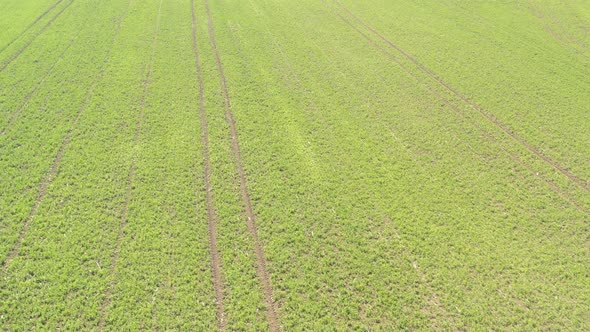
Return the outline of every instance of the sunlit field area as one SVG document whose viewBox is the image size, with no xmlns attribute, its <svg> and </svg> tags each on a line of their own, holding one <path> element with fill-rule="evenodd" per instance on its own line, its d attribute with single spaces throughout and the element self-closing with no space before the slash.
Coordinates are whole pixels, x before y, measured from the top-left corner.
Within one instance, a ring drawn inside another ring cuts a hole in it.
<svg viewBox="0 0 590 332">
<path fill-rule="evenodd" d="M 590 331 L 590 2 L 583 0 L 460 1 L 447 0 L 0 0 L 0 331 L 491 331 Z"/>
</svg>

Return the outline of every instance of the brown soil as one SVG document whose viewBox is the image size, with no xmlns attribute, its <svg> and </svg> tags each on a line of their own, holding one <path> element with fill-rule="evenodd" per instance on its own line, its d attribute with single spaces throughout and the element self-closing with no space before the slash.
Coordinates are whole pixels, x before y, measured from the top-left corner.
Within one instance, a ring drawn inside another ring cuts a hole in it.
<svg viewBox="0 0 590 332">
<path fill-rule="evenodd" d="M 35 35 L 31 40 L 16 53 L 7 59 L 5 63 L 0 68 L 0 73 L 2 72 L 26 50 L 37 38 L 41 35 L 53 24 L 55 20 L 61 16 L 66 9 L 70 7 L 74 0 L 69 3 L 55 16 L 37 33 Z"/>
<path fill-rule="evenodd" d="M 17 119 L 24 110 L 32 98 L 36 96 L 36 95 L 47 79 L 53 71 L 56 66 L 63 58 L 65 54 L 75 42 L 80 34 L 79 32 L 78 34 L 62 52 L 58 58 L 51 67 L 34 89 L 25 97 L 25 99 L 21 105 L 17 110 L 17 111 L 13 113 L 6 125 L 4 129 L 0 132 L 0 136 L 4 135 L 9 127 L 14 124 Z"/>
<path fill-rule="evenodd" d="M 399 65 L 401 69 L 413 78 L 434 96 L 456 113 L 462 119 L 467 120 L 464 113 L 455 105 L 433 89 L 416 75 L 405 67 L 397 58 L 382 47 L 370 37 L 361 31 L 353 24 L 338 12 L 334 11 L 335 14 L 367 40 L 372 46 L 379 50 L 391 60 Z M 590 215 L 590 211 L 584 207 L 571 196 L 561 189 L 553 182 L 542 176 L 529 165 L 513 153 L 509 151 L 499 142 L 489 134 L 477 123 L 471 121 L 470 124 L 484 134 L 484 135 L 489 142 L 495 144 L 513 160 L 528 170 L 533 174 L 543 180 L 548 187 L 560 196 L 569 202 L 580 211 L 586 214 Z M 544 159 L 545 157 L 539 153 L 534 153 L 535 149 L 523 140 L 521 142 L 519 137 L 513 134 L 507 129 L 503 131 L 522 144 L 548 164 L 559 170 L 558 165 L 550 163 Z M 576 177 L 577 181 L 573 181 L 580 187 L 590 192 L 590 189 L 580 180 Z M 496 124 L 496 126 L 502 129 L 501 124 L 495 123 L 495 119 L 490 117 L 489 120 Z M 320 0 L 327 6 L 331 8 L 324 0 Z M 568 173 L 560 172 L 566 176 L 570 172 L 564 169 Z M 470 103 L 464 98 L 459 98 L 465 102 Z M 572 178 L 568 176 L 572 181 Z M 468 105 L 473 107 L 471 104 Z"/>
<path fill-rule="evenodd" d="M 247 228 L 253 238 L 256 256 L 257 268 L 257 274 L 262 284 L 266 305 L 268 309 L 267 315 L 269 322 L 269 327 L 271 331 L 280 331 L 280 326 L 276 311 L 276 306 L 273 299 L 273 292 L 270 275 L 266 267 L 267 263 L 263 247 L 259 239 L 256 224 L 256 217 L 253 210 L 248 187 L 246 174 L 243 165 L 240 148 L 237 126 L 232 110 L 231 101 L 228 90 L 228 86 L 219 52 L 216 43 L 213 22 L 209 6 L 209 1 L 205 0 L 205 4 L 207 12 L 210 41 L 214 51 L 221 82 L 224 97 L 226 112 L 226 119 L 230 127 L 232 139 L 232 149 L 236 162 L 236 166 L 239 177 L 241 195 L 245 205 L 247 221 Z"/>
<path fill-rule="evenodd" d="M 33 27 L 42 19 L 48 14 L 56 8 L 60 3 L 64 1 L 65 0 L 58 0 L 57 2 L 50 7 L 42 14 L 32 23 L 8 44 L 4 46 L 0 52 L 1 53 L 7 48 L 20 38 L 28 31 Z"/>
<path fill-rule="evenodd" d="M 106 289 L 103 303 L 100 308 L 100 312 L 99 331 L 104 331 L 104 327 L 108 312 L 108 308 L 111 303 L 112 293 L 117 283 L 117 272 L 120 250 L 126 234 L 125 232 L 128 225 L 128 210 L 132 197 L 132 192 L 136 171 L 137 155 L 133 158 L 127 180 L 127 187 L 126 198 L 122 209 L 121 220 L 117 241 L 113 256 L 110 273 L 113 278 L 111 285 Z M 149 63 L 147 67 L 147 74 L 143 86 L 143 92 L 138 120 L 137 119 L 134 141 L 136 147 L 141 143 L 142 131 L 146 101 L 153 71 L 154 55 L 160 29 L 161 7 L 163 0 L 161 0 L 158 13 L 156 30 L 154 36 L 152 46 L 152 50 Z M 128 5 L 132 4 L 130 0 Z"/>
<path fill-rule="evenodd" d="M 559 164 L 550 158 L 541 153 L 537 148 L 515 133 L 504 124 L 494 117 L 486 112 L 478 105 L 474 102 L 469 100 L 466 96 L 456 90 L 440 78 L 429 69 L 419 62 L 411 55 L 388 39 L 382 34 L 362 20 L 341 3 L 336 0 L 334 2 L 355 20 L 392 48 L 401 53 L 404 57 L 415 65 L 423 72 L 434 80 L 440 85 L 457 97 L 470 107 L 480 114 L 491 123 L 503 132 L 539 158 L 548 165 L 564 175 L 577 185 L 586 191 L 590 191 L 590 185 L 585 181 L 574 174 L 569 170 Z M 337 14 L 351 26 L 353 25 L 338 13 Z M 367 38 L 369 38 L 354 26 L 352 27 Z M 397 59 L 396 62 L 401 65 Z"/>
<path fill-rule="evenodd" d="M 213 192 L 211 178 L 212 166 L 209 154 L 209 139 L 207 118 L 205 104 L 204 90 L 204 85 L 201 60 L 200 59 L 197 41 L 197 27 L 194 0 L 191 0 L 193 40 L 193 46 L 199 83 L 199 97 L 200 103 L 199 108 L 201 123 L 203 147 L 203 158 L 205 162 L 204 169 L 204 177 L 206 189 L 206 200 L 208 220 L 208 227 L 211 261 L 211 265 L 213 277 L 213 284 L 215 292 L 217 307 L 217 315 L 219 328 L 222 332 L 227 330 L 227 321 L 224 306 L 224 289 L 222 277 L 222 264 L 217 242 L 217 213 L 214 207 Z"/>
<path fill-rule="evenodd" d="M 44 199 L 47 193 L 48 188 L 52 183 L 56 175 L 67 148 L 71 142 L 73 134 L 82 115 L 88 106 L 93 95 L 94 90 L 97 84 L 101 81 L 108 62 L 110 58 L 110 51 L 106 58 L 102 69 L 87 92 L 85 100 L 78 112 L 70 130 L 69 130 L 60 147 L 52 165 L 47 174 L 39 186 L 38 195 L 34 205 L 31 210 L 20 233 L 19 237 L 13 248 L 5 261 L 4 261 L 2 269 L 3 271 L 7 269 L 12 261 L 19 255 L 23 240 L 27 235 L 30 227 L 37 214 L 38 210 Z M 116 39 L 120 31 L 123 20 L 128 11 L 129 7 L 127 11 L 121 16 L 118 28 L 114 38 L 113 39 L 113 44 Z M 129 0 L 129 6 L 131 5 L 131 0 Z"/>
</svg>

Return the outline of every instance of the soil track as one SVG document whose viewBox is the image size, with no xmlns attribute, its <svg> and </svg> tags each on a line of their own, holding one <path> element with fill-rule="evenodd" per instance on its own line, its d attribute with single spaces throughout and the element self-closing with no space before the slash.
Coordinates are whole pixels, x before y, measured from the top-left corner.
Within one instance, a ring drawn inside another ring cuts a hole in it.
<svg viewBox="0 0 590 332">
<path fill-rule="evenodd" d="M 468 120 L 463 112 L 457 106 L 437 92 L 401 63 L 399 59 L 382 47 L 370 37 L 359 29 L 338 12 L 333 12 L 344 21 L 348 25 L 362 36 L 374 47 L 379 50 L 392 61 L 398 64 L 403 71 L 417 81 L 423 87 L 435 97 L 442 102 L 461 118 L 474 128 L 481 132 L 486 139 L 491 143 L 496 145 L 514 161 L 528 170 L 534 175 L 542 180 L 550 189 L 573 205 L 576 209 L 590 216 L 590 211 L 577 201 L 570 195 L 561 189 L 553 182 L 542 176 L 529 165 L 520 158 L 510 151 L 482 128 L 480 124 Z M 323 0 L 320 0 L 329 8 L 333 8 Z"/>
<path fill-rule="evenodd" d="M 409 249 L 406 245 L 403 245 L 403 254 L 407 257 L 412 259 L 414 268 L 420 279 L 420 280 L 430 293 L 431 297 L 427 303 L 431 309 L 427 314 L 431 320 L 433 329 L 439 332 L 441 329 L 437 320 L 433 315 L 434 311 L 446 317 L 450 317 L 448 313 L 442 305 L 438 295 L 426 278 L 426 274 L 418 266 Z M 287 68 L 293 77 L 294 85 L 300 90 L 302 90 L 309 100 L 311 107 L 316 111 L 319 109 L 312 96 L 309 92 L 303 85 L 301 79 L 289 61 L 282 47 L 273 39 L 275 44 L 284 59 Z M 389 217 L 384 220 L 387 224 L 392 225 L 393 223 Z M 397 238 L 401 239 L 398 231 L 392 226 L 393 229 Z M 268 28 L 268 32 L 273 35 L 272 30 Z"/>
<path fill-rule="evenodd" d="M 80 34 L 81 30 L 76 36 L 70 43 L 62 52 L 58 58 L 51 67 L 34 89 L 25 97 L 25 99 L 19 108 L 12 115 L 2 131 L 0 131 L 0 137 L 4 135 L 10 126 L 14 124 L 17 119 L 24 110 L 32 98 L 34 98 L 47 79 L 51 74 L 58 63 L 60 63 L 66 53 L 76 41 Z"/>
<path fill-rule="evenodd" d="M 432 326 L 435 331 L 441 331 L 436 315 L 439 314 L 449 318 L 450 316 L 442 304 L 438 295 L 426 278 L 426 274 L 418 267 L 408 247 L 404 245 L 403 248 L 404 252 L 402 253 L 407 257 L 412 259 L 414 268 L 425 288 L 430 292 L 431 296 L 426 304 L 429 306 L 430 310 L 426 312 L 432 322 Z M 316 113 L 319 109 L 312 96 L 307 89 L 303 86 L 302 81 L 288 59 L 282 47 L 275 40 L 275 44 L 284 58 L 285 59 L 286 67 L 290 72 L 293 78 L 294 84 L 298 90 L 302 90 L 309 100 L 311 106 Z M 392 226 L 392 222 L 390 218 L 386 218 L 386 223 Z M 398 232 L 393 228 L 397 238 L 401 238 Z M 272 30 L 268 28 L 268 32 L 272 35 Z"/>
<path fill-rule="evenodd" d="M 60 3 L 64 1 L 65 0 L 58 0 L 57 2 L 50 7 L 32 23 L 26 28 L 9 43 L 3 47 L 0 51 L 0 54 L 7 48 L 20 38 L 28 31 L 33 27 L 42 19 L 48 14 L 56 8 Z"/>
<path fill-rule="evenodd" d="M 39 208 L 45 198 L 48 189 L 54 180 L 67 148 L 71 142 L 73 137 L 73 133 L 82 115 L 88 106 L 93 96 L 94 90 L 98 84 L 102 79 L 111 55 L 112 48 L 119 35 L 123 21 L 127 14 L 132 0 L 129 0 L 127 10 L 121 15 L 115 35 L 109 51 L 106 56 L 101 70 L 88 90 L 84 101 L 78 112 L 74 121 L 71 127 L 63 141 L 53 163 L 44 179 L 39 186 L 38 195 L 34 205 L 29 214 L 14 246 L 7 258 L 3 264 L 2 271 L 5 271 L 13 260 L 19 255 L 23 240 L 27 235 L 31 225 L 35 218 Z"/>
<path fill-rule="evenodd" d="M 6 60 L 4 64 L 0 68 L 0 74 L 14 61 L 19 58 L 20 55 L 41 35 L 53 24 L 55 20 L 61 16 L 65 10 L 71 6 L 75 0 L 73 0 L 69 3 L 40 30 L 27 44 L 14 54 Z"/>
<path fill-rule="evenodd" d="M 590 60 L 590 55 L 586 54 L 590 49 L 579 40 L 570 35 L 565 29 L 562 20 L 557 16 L 550 13 L 547 14 L 532 1 L 528 1 L 526 6 L 531 14 L 538 19 L 543 26 L 543 30 L 562 47 L 567 50 L 573 51 L 576 54 Z"/>
<path fill-rule="evenodd" d="M 193 43 L 193 47 L 199 84 L 199 109 L 202 133 L 204 168 L 204 177 L 206 189 L 206 198 L 208 221 L 209 244 L 210 248 L 212 274 L 217 306 L 217 316 L 219 328 L 222 332 L 227 330 L 227 321 L 224 306 L 224 289 L 222 277 L 222 264 L 217 242 L 217 223 L 218 225 L 217 213 L 214 206 L 213 192 L 211 180 L 212 165 L 209 154 L 209 138 L 207 117 L 205 105 L 205 90 L 203 78 L 202 67 L 197 41 L 197 24 L 194 0 L 191 0 Z"/>
<path fill-rule="evenodd" d="M 276 306 L 273 299 L 273 293 L 270 275 L 266 267 L 267 263 L 263 247 L 259 239 L 256 223 L 256 217 L 253 210 L 248 187 L 246 174 L 243 165 L 243 160 L 241 154 L 237 126 L 232 110 L 231 101 L 228 90 L 228 85 L 220 55 L 216 44 L 214 26 L 208 0 L 204 0 L 207 12 L 209 36 L 212 47 L 214 51 L 221 83 L 224 99 L 226 111 L 226 119 L 230 127 L 232 139 L 232 149 L 236 162 L 236 166 L 240 181 L 240 187 L 241 195 L 245 205 L 245 209 L 247 220 L 247 228 L 253 239 L 255 248 L 257 267 L 257 274 L 262 284 L 266 305 L 268 309 L 267 313 L 270 331 L 279 331 L 281 330 L 277 315 Z"/>
<path fill-rule="evenodd" d="M 437 82 L 441 86 L 461 100 L 467 105 L 476 111 L 487 120 L 500 130 L 539 158 L 545 163 L 564 175 L 574 183 L 585 191 L 590 192 L 590 186 L 587 181 L 583 180 L 563 166 L 562 166 L 555 161 L 541 153 L 538 149 L 514 132 L 507 126 L 485 111 L 477 104 L 469 99 L 464 95 L 444 81 L 428 68 L 422 64 L 414 57 L 388 39 L 382 34 L 357 16 L 340 2 L 337 0 L 333 0 L 337 5 L 356 21 L 393 49 L 402 54 L 408 60 L 428 76 Z M 336 13 L 342 19 L 367 38 L 371 39 L 355 27 L 344 17 L 338 13 Z M 399 60 L 395 60 L 399 65 L 403 67 Z"/>
<path fill-rule="evenodd" d="M 111 284 L 107 288 L 104 294 L 104 299 L 99 311 L 100 316 L 99 325 L 99 331 L 104 331 L 108 309 L 111 303 L 112 294 L 117 284 L 117 272 L 121 247 L 125 237 L 128 224 L 128 217 L 129 207 L 132 197 L 133 185 L 135 178 L 137 167 L 138 151 L 135 151 L 131 164 L 127 179 L 127 183 L 126 196 L 121 215 L 121 221 L 117 237 L 116 246 L 113 253 L 110 273 L 113 279 Z M 163 0 L 160 1 L 156 23 L 156 27 L 152 43 L 152 48 L 148 65 L 146 77 L 143 84 L 143 92 L 141 100 L 141 104 L 138 118 L 136 124 L 136 129 L 134 139 L 134 144 L 137 148 L 141 142 L 143 123 L 147 97 L 152 77 L 156 46 L 157 46 L 160 29 L 161 15 L 161 11 Z"/>
<path fill-rule="evenodd" d="M 132 189 L 136 171 L 135 159 L 134 159 L 127 178 L 127 188 L 125 201 L 122 212 L 122 216 L 117 239 L 116 247 L 113 253 L 113 258 L 110 271 L 111 276 L 115 279 L 113 281 L 106 290 L 104 296 L 104 300 L 100 308 L 100 312 L 99 331 L 104 331 L 104 328 L 108 312 L 108 308 L 111 303 L 112 292 L 116 285 L 116 277 L 119 259 L 119 255 L 123 240 L 125 235 L 125 231 L 128 225 L 128 209 L 131 199 Z M 138 123 L 138 128 L 141 127 Z"/>
</svg>

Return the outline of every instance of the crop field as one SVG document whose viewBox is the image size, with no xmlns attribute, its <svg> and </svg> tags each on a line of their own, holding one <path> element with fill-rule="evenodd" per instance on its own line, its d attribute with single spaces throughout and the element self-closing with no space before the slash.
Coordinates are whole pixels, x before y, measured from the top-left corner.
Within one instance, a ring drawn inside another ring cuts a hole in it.
<svg viewBox="0 0 590 332">
<path fill-rule="evenodd" d="M 590 331 L 590 3 L 585 0 L 460 1 L 446 0 L 0 0 L 0 330 L 5 331 L 490 331 Z"/>
</svg>

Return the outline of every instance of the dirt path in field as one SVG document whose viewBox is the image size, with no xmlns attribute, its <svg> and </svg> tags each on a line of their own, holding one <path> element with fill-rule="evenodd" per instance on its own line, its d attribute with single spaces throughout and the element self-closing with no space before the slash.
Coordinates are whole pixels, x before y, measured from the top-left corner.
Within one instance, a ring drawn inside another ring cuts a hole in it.
<svg viewBox="0 0 590 332">
<path fill-rule="evenodd" d="M 256 223 L 256 217 L 254 213 L 251 201 L 247 181 L 247 177 L 243 165 L 243 160 L 241 154 L 237 126 L 232 110 L 231 101 L 228 90 L 228 85 L 220 55 L 216 44 L 214 26 L 208 0 L 205 0 L 205 4 L 208 18 L 208 26 L 210 41 L 214 51 L 221 83 L 225 103 L 226 113 L 226 119 L 230 127 L 232 139 L 232 148 L 236 161 L 236 166 L 240 181 L 240 190 L 245 206 L 247 221 L 247 228 L 253 239 L 255 248 L 257 267 L 257 274 L 262 284 L 266 305 L 268 309 L 267 313 L 270 331 L 280 331 L 281 329 L 277 315 L 276 306 L 273 299 L 273 290 L 271 284 L 271 277 L 266 267 L 267 263 L 263 247 L 259 239 Z"/>
<path fill-rule="evenodd" d="M 199 109 L 201 122 L 203 149 L 203 158 L 205 162 L 204 169 L 204 176 L 206 191 L 206 200 L 208 220 L 208 227 L 212 274 L 217 306 L 217 318 L 220 331 L 227 331 L 227 322 L 224 304 L 224 289 L 222 277 L 222 263 L 217 242 L 217 226 L 218 224 L 217 213 L 214 206 L 213 192 L 211 180 L 212 165 L 209 154 L 209 142 L 208 125 L 205 104 L 205 90 L 202 70 L 202 66 L 197 41 L 197 24 L 194 0 L 191 0 L 192 20 L 193 46 L 199 84 Z"/>
<path fill-rule="evenodd" d="M 590 50 L 585 44 L 568 33 L 562 20 L 558 16 L 551 13 L 545 13 L 534 1 L 528 1 L 526 6 L 530 14 L 539 20 L 543 27 L 543 30 L 562 47 L 567 50 L 573 51 L 576 54 L 590 60 L 590 56 L 586 53 Z"/>
<path fill-rule="evenodd" d="M 535 171 L 532 167 L 522 160 L 520 157 L 506 149 L 505 147 L 498 143 L 497 145 L 513 160 L 529 171 L 533 175 L 541 180 L 552 190 L 557 194 L 574 206 L 577 210 L 589 216 L 590 216 L 590 210 L 586 208 L 569 194 L 563 190 L 552 181 L 543 177 L 540 173 Z M 488 135 L 488 140 L 495 141 L 495 139 Z"/>
<path fill-rule="evenodd" d="M 542 180 L 550 189 L 570 203 L 578 210 L 590 216 L 590 211 L 586 208 L 574 198 L 561 189 L 552 181 L 547 179 L 516 155 L 508 150 L 503 144 L 494 138 L 478 123 L 467 119 L 463 111 L 457 106 L 436 91 L 422 80 L 415 74 L 404 66 L 399 59 L 382 47 L 370 37 L 359 29 L 337 11 L 332 12 L 339 17 L 348 25 L 363 37 L 374 47 L 380 51 L 392 61 L 398 64 L 403 71 L 417 81 L 423 87 L 435 97 L 447 106 L 463 120 L 474 128 L 481 132 L 486 139 L 491 143 L 498 146 L 504 152 L 514 161 L 529 171 L 536 177 Z M 589 190 L 581 183 L 575 183 L 584 189 Z M 334 8 L 322 0 L 320 0 L 329 8 Z"/>
<path fill-rule="evenodd" d="M 124 20 L 129 10 L 132 0 L 129 0 L 128 8 L 119 19 L 118 27 L 112 42 L 111 47 L 106 57 L 101 70 L 88 90 L 84 101 L 78 112 L 74 121 L 62 143 L 54 160 L 43 181 L 40 183 L 37 198 L 29 214 L 26 219 L 22 229 L 16 242 L 3 264 L 2 271 L 6 270 L 14 259 L 19 255 L 23 240 L 27 235 L 31 225 L 35 218 L 39 208 L 46 196 L 48 188 L 53 182 L 57 173 L 66 151 L 73 137 L 73 133 L 82 115 L 87 108 L 93 96 L 94 90 L 98 84 L 102 79 L 111 55 L 112 48 L 118 37 Z"/>
<path fill-rule="evenodd" d="M 0 54 L 7 48 L 20 38 L 28 31 L 33 27 L 42 19 L 48 14 L 54 10 L 58 5 L 64 1 L 65 0 L 58 0 L 57 2 L 50 7 L 32 23 L 20 33 L 10 42 L 6 45 L 0 50 Z"/>
<path fill-rule="evenodd" d="M 51 26 L 64 12 L 67 9 L 72 5 L 75 0 L 73 0 L 69 3 L 41 29 L 31 40 L 16 53 L 10 57 L 4 62 L 0 68 L 0 74 L 14 61 L 19 58 L 22 53 L 29 48 L 31 44 Z"/>
<path fill-rule="evenodd" d="M 127 179 L 127 188 L 125 200 L 123 207 L 121 221 L 117 238 L 116 247 L 113 253 L 113 257 L 110 270 L 110 273 L 113 278 L 113 281 L 105 291 L 103 303 L 100 308 L 100 312 L 99 331 L 104 331 L 104 328 L 108 312 L 108 308 L 110 305 L 113 291 L 117 283 L 117 277 L 116 279 L 120 251 L 125 234 L 126 229 L 128 225 L 128 208 L 131 201 L 133 183 L 136 171 L 135 159 L 134 159 L 130 168 Z M 136 136 L 136 145 L 137 143 L 137 139 L 140 135 L 139 132 L 141 125 L 138 120 Z"/>
<path fill-rule="evenodd" d="M 567 34 L 567 32 L 560 31 L 550 25 L 550 23 L 545 23 L 543 30 L 556 42 L 563 48 L 567 50 L 572 51 L 577 55 L 579 55 L 587 59 L 590 59 L 590 55 L 586 53 L 589 49 L 582 43 L 573 37 Z M 564 27 L 559 26 L 559 22 L 558 25 L 558 29 L 564 30 Z"/>
<path fill-rule="evenodd" d="M 99 312 L 100 316 L 99 325 L 99 331 L 104 331 L 109 307 L 112 301 L 112 295 L 117 283 L 117 277 L 119 260 L 121 248 L 126 234 L 126 230 L 128 226 L 128 216 L 129 208 L 132 198 L 133 185 L 137 169 L 136 166 L 139 152 L 135 151 L 131 164 L 127 179 L 127 185 L 125 201 L 122 208 L 121 221 L 114 251 L 112 256 L 112 260 L 110 272 L 112 278 L 112 282 L 106 290 L 104 294 L 104 299 Z M 146 69 L 147 73 L 143 85 L 143 91 L 139 114 L 136 124 L 136 129 L 134 139 L 134 144 L 136 148 L 140 145 L 142 136 L 142 129 L 144 118 L 147 97 L 153 72 L 153 68 L 156 46 L 157 48 L 161 19 L 161 12 L 163 0 L 160 1 L 156 22 L 156 27 L 152 43 L 152 47 L 149 61 Z"/>
<path fill-rule="evenodd" d="M 58 58 L 53 64 L 50 68 L 48 72 L 44 75 L 42 79 L 37 85 L 25 98 L 25 99 L 19 108 L 14 112 L 5 126 L 0 133 L 0 137 L 5 134 L 9 127 L 11 127 L 28 105 L 30 101 L 34 98 L 47 79 L 52 73 L 56 66 L 63 60 L 64 56 L 71 47 L 76 41 L 80 34 L 81 30 L 76 36 L 70 43 L 62 52 Z"/>
<path fill-rule="evenodd" d="M 378 31 L 357 16 L 341 3 L 337 0 L 333 2 L 352 18 L 393 49 L 402 54 L 404 58 L 410 61 L 421 71 L 431 78 L 446 90 L 458 98 L 471 108 L 476 111 L 493 125 L 536 156 L 545 163 L 564 175 L 579 187 L 590 193 L 590 186 L 587 181 L 580 178 L 568 169 L 550 158 L 541 153 L 538 149 L 514 132 L 506 125 L 485 111 L 477 104 L 458 91 L 440 78 L 428 68 L 421 63 L 407 52 L 395 44 Z M 327 6 L 334 9 L 334 13 L 364 37 L 381 49 L 378 44 L 352 24 L 352 23 L 337 11 L 337 9 L 328 4 L 324 0 L 320 0 Z M 403 67 L 404 71 L 409 72 L 398 59 L 394 56 L 387 52 L 389 57 L 395 59 L 394 61 Z M 410 74 L 415 78 L 418 79 L 414 74 Z"/>
</svg>

